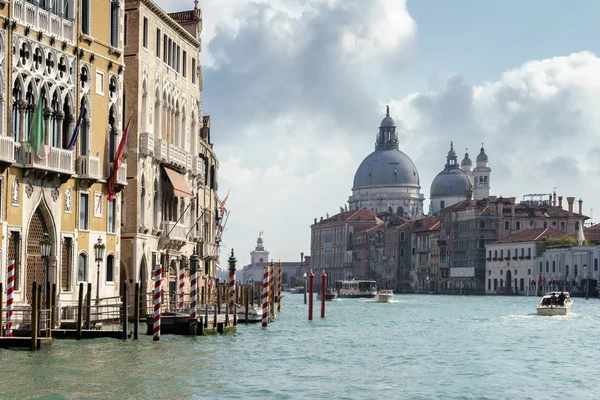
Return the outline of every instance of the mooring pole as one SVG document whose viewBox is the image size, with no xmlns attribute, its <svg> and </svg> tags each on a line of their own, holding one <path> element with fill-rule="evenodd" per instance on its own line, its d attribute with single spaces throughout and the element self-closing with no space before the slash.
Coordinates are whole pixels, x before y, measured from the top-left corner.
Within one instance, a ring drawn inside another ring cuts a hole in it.
<svg viewBox="0 0 600 400">
<path fill-rule="evenodd" d="M 3 323 L 4 323 L 3 318 L 3 284 L 4 283 L 0 282 L 0 336 L 1 338 L 4 334 Z"/>
<path fill-rule="evenodd" d="M 248 321 L 249 315 L 249 303 L 248 294 L 250 290 L 248 289 L 250 289 L 247 285 L 245 288 L 244 304 L 245 308 L 245 324 L 247 324 L 250 322 Z"/>
<path fill-rule="evenodd" d="M 153 304 L 154 308 L 153 319 L 153 341 L 160 341 L 161 316 L 161 307 L 162 285 L 162 264 L 156 264 L 155 269 L 154 283 Z"/>
<path fill-rule="evenodd" d="M 321 277 L 321 318 L 325 318 L 325 311 L 326 291 L 326 276 L 324 268 Z"/>
<path fill-rule="evenodd" d="M 123 324 L 122 327 L 122 339 L 126 340 L 128 337 L 128 307 L 127 282 L 123 282 L 122 304 L 122 308 L 123 306 L 122 313 Z"/>
<path fill-rule="evenodd" d="M 79 289 L 78 303 L 77 326 L 77 338 L 78 340 L 82 338 L 82 334 L 83 312 L 83 296 L 84 284 L 80 282 Z"/>
<path fill-rule="evenodd" d="M 38 286 L 36 282 L 32 283 L 31 308 L 31 339 L 30 350 L 33 351 L 37 349 L 38 324 L 38 308 L 39 304 L 38 297 Z"/>
<path fill-rule="evenodd" d="M 234 303 L 236 303 L 236 263 L 237 261 L 234 254 L 234 248 L 231 249 L 231 254 L 228 260 L 229 266 L 229 308 L 231 311 L 234 307 Z"/>
<path fill-rule="evenodd" d="M 274 261 L 272 260 L 270 264 L 269 277 L 269 309 L 271 316 L 275 317 L 274 296 Z"/>
<path fill-rule="evenodd" d="M 140 309 L 139 305 L 140 295 L 140 286 L 139 282 L 135 282 L 134 303 L 134 326 L 133 339 L 138 341 L 139 337 L 139 313 Z"/>
<path fill-rule="evenodd" d="M 312 269 L 311 269 L 309 274 L 308 276 L 309 280 L 308 285 L 308 320 L 311 321 L 313 320 L 313 301 L 314 279 L 314 275 Z"/>
<path fill-rule="evenodd" d="M 269 307 L 269 270 L 268 265 L 265 265 L 263 273 L 262 292 L 262 327 L 268 327 Z"/>
<path fill-rule="evenodd" d="M 91 330 L 91 298 L 92 284 L 88 283 L 87 289 L 86 310 L 86 320 L 87 330 Z"/>
<path fill-rule="evenodd" d="M 57 288 L 55 283 L 53 283 L 51 288 L 50 299 L 50 338 L 52 335 L 52 329 L 54 329 L 57 312 L 56 311 L 57 306 L 56 302 L 57 294 Z"/>
<path fill-rule="evenodd" d="M 279 259 L 278 266 L 277 287 L 277 313 L 279 314 L 281 311 L 281 299 L 282 279 L 282 265 L 280 260 Z"/>
</svg>

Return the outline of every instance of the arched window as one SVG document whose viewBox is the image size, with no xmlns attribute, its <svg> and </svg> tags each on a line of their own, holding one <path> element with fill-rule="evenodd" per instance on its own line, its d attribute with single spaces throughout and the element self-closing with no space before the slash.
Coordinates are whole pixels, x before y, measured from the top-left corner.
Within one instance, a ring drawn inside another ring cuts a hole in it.
<svg viewBox="0 0 600 400">
<path fill-rule="evenodd" d="M 60 103 L 59 103 L 57 91 L 55 91 L 52 97 L 51 104 L 52 114 L 51 112 L 49 127 L 50 127 L 49 138 L 48 142 L 50 146 L 58 147 L 59 119 L 58 115 L 61 111 Z"/>
<path fill-rule="evenodd" d="M 578 266 L 576 265 L 574 265 L 574 271 L 573 269 L 574 273 L 574 276 L 577 277 L 578 275 Z"/>
<path fill-rule="evenodd" d="M 563 220 L 560 224 L 560 229 L 564 231 L 565 229 L 565 223 Z"/>
<path fill-rule="evenodd" d="M 543 264 L 540 260 L 539 267 L 539 273 L 542 273 Z"/>
<path fill-rule="evenodd" d="M 568 278 L 569 274 L 569 265 L 566 265 L 565 268 L 565 276 L 567 276 Z"/>
<path fill-rule="evenodd" d="M 113 282 L 114 280 L 114 269 L 115 259 L 113 255 L 108 255 L 106 262 L 106 281 L 109 282 Z"/>
<path fill-rule="evenodd" d="M 116 130 L 117 118 L 115 108 L 111 106 L 109 113 L 109 135 L 108 139 L 109 143 L 109 162 L 115 161 L 114 160 L 116 152 L 116 142 L 117 128 Z"/>
<path fill-rule="evenodd" d="M 87 257 L 88 256 L 84 253 L 80 253 L 78 259 L 78 281 L 87 281 L 88 279 Z"/>
<path fill-rule="evenodd" d="M 548 223 L 545 221 L 544 220 L 543 227 L 543 228 L 547 228 L 548 227 Z"/>
<path fill-rule="evenodd" d="M 71 137 L 70 137 L 73 131 L 72 120 L 72 112 L 71 107 L 69 103 L 68 96 L 66 96 L 65 99 L 62 110 L 63 112 L 63 117 L 61 129 L 62 137 L 62 143 L 60 143 L 63 149 L 67 149 L 70 142 Z"/>
<path fill-rule="evenodd" d="M 21 130 L 21 116 L 22 110 L 21 106 L 23 99 L 23 92 L 19 81 L 16 81 L 13 91 L 12 119 L 12 133 L 16 143 L 22 141 Z"/>
<path fill-rule="evenodd" d="M 594 261 L 594 271 L 598 271 L 598 258 L 595 258 Z"/>
<path fill-rule="evenodd" d="M 84 107 L 82 120 L 80 128 L 79 138 L 80 146 L 80 155 L 84 156 L 88 154 L 88 149 L 90 138 L 90 134 L 89 126 L 90 128 L 89 113 L 89 109 L 86 101 L 82 101 L 82 107 Z"/>
<path fill-rule="evenodd" d="M 520 230 L 521 226 L 521 224 L 518 220 L 516 223 L 516 230 Z"/>
<path fill-rule="evenodd" d="M 28 141 L 30 140 L 29 135 L 31 130 L 31 126 L 33 122 L 34 113 L 36 105 L 35 96 L 35 91 L 31 82 L 28 87 L 25 100 L 27 104 L 25 114 L 25 126 L 24 135 L 28 135 L 26 137 Z"/>
<path fill-rule="evenodd" d="M 552 272 L 555 273 L 556 271 L 556 261 L 553 261 L 552 264 Z"/>
<path fill-rule="evenodd" d="M 405 254 L 405 252 L 404 248 L 401 248 L 400 251 L 400 255 L 402 258 Z"/>
<path fill-rule="evenodd" d="M 549 271 L 549 261 L 546 261 L 546 273 L 550 272 Z"/>
<path fill-rule="evenodd" d="M 155 140 L 159 140 L 161 137 L 161 120 L 160 122 L 161 114 L 161 110 L 160 95 L 158 91 L 157 90 L 156 95 L 154 111 L 154 132 Z"/>
<path fill-rule="evenodd" d="M 147 107 L 147 92 L 146 81 L 143 82 L 142 93 L 142 103 L 141 118 L 141 122 L 140 126 L 141 128 L 141 132 L 146 132 L 148 131 L 147 126 L 147 116 L 148 112 Z"/>
<path fill-rule="evenodd" d="M 397 210 L 397 216 L 402 217 L 404 214 L 403 207 L 398 207 Z"/>
<path fill-rule="evenodd" d="M 142 227 L 146 227 L 146 183 L 145 174 L 142 174 L 140 185 L 141 186 L 140 195 L 140 222 Z"/>
<path fill-rule="evenodd" d="M 509 221 L 505 221 L 505 225 L 504 229 L 508 231 L 510 229 L 510 225 Z"/>
<path fill-rule="evenodd" d="M 160 220 L 159 221 L 160 203 L 159 192 L 158 181 L 156 180 L 155 179 L 154 186 L 153 210 L 153 225 L 155 229 L 159 228 Z"/>
<path fill-rule="evenodd" d="M 579 229 L 579 222 L 576 222 L 575 225 L 575 230 L 578 231 Z"/>
</svg>

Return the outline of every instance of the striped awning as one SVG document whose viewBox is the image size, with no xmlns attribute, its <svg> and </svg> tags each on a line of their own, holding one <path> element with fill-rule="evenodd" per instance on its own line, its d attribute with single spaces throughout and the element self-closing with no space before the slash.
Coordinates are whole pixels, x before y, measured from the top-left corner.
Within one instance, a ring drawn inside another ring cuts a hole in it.
<svg viewBox="0 0 600 400">
<path fill-rule="evenodd" d="M 177 197 L 193 197 L 191 190 L 184 177 L 179 173 L 169 168 L 163 167 L 172 185 L 174 194 Z"/>
</svg>

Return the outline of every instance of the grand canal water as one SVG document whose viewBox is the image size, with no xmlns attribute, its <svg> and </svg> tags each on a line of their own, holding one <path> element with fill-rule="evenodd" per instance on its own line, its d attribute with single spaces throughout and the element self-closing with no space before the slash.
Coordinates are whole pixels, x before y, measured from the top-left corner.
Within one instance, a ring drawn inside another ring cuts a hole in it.
<svg viewBox="0 0 600 400">
<path fill-rule="evenodd" d="M 320 320 L 317 306 L 315 322 L 308 323 L 302 295 L 287 294 L 278 321 L 264 330 L 258 325 L 239 326 L 237 334 L 209 337 L 186 337 L 164 336 L 158 344 L 145 336 L 139 341 L 98 340 L 86 341 L 56 341 L 51 348 L 36 352 L 0 350 L 2 369 L 0 380 L 0 398 L 95 399 L 364 399 L 596 399 L 600 397 L 598 326 L 600 321 L 600 300 L 575 299 L 572 315 L 565 317 L 538 317 L 535 313 L 536 299 L 532 297 L 456 297 L 412 295 L 395 296 L 395 302 L 387 304 L 366 300 L 345 299 L 327 303 L 327 319 Z"/>
</svg>

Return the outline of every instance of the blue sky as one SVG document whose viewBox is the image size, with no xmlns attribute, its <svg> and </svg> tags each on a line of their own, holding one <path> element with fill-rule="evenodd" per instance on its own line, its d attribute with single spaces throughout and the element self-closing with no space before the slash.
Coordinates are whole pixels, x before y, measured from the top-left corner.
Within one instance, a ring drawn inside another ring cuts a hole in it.
<svg viewBox="0 0 600 400">
<path fill-rule="evenodd" d="M 600 13 L 600 2 L 591 0 L 571 2 L 554 0 L 502 1 L 460 0 L 388 0 L 201 0 L 203 14 L 203 100 L 205 113 L 211 115 L 212 135 L 220 162 L 219 186 L 223 193 L 232 190 L 228 203 L 231 213 L 224 235 L 223 255 L 233 247 L 240 250 L 239 260 L 245 260 L 261 230 L 267 247 L 275 258 L 297 261 L 300 252 L 310 254 L 310 227 L 315 217 L 335 214 L 349 197 L 356 168 L 370 152 L 387 103 L 398 126 L 400 148 L 416 163 L 423 193 L 427 198 L 433 178 L 442 170 L 451 139 L 460 155 L 468 146 L 472 160 L 483 141 L 490 160 L 492 195 L 521 198 L 528 193 L 549 193 L 557 186 L 559 195 L 582 197 L 584 213 L 600 212 L 600 186 L 589 184 L 600 179 L 600 117 L 596 111 L 600 100 L 600 38 L 597 17 Z M 192 8 L 192 0 L 158 0 L 168 12 Z"/>
<path fill-rule="evenodd" d="M 470 0 L 407 0 L 408 11 L 417 24 L 418 32 L 414 62 L 392 79 L 381 74 L 373 74 L 367 78 L 373 82 L 371 90 L 380 92 L 382 98 L 392 98 L 414 92 L 428 89 L 432 78 L 442 82 L 449 74 L 461 74 L 471 83 L 497 79 L 505 70 L 519 67 L 524 62 L 568 54 L 584 50 L 600 53 L 598 18 L 600 14 L 600 2 L 593 0 L 572 1 L 544 0 L 514 0 L 492 1 Z"/>
</svg>

